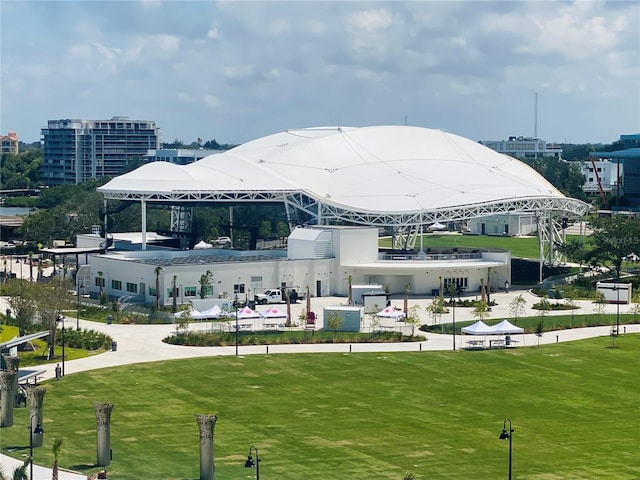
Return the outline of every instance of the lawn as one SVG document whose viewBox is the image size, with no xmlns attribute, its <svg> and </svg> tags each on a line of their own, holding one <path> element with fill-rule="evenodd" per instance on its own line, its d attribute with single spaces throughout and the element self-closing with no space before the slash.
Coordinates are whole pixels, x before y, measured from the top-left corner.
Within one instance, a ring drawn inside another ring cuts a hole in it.
<svg viewBox="0 0 640 480">
<path fill-rule="evenodd" d="M 459 235 L 447 234 L 443 235 L 433 234 L 423 235 L 423 248 L 450 248 L 455 247 L 478 248 L 498 248 L 510 250 L 513 257 L 522 258 L 531 258 L 535 259 L 539 258 L 539 246 L 537 237 L 515 237 L 499 236 L 477 235 Z M 385 238 L 380 240 L 380 245 L 384 247 L 391 247 L 391 238 Z M 420 247 L 419 237 L 416 241 L 416 248 Z M 568 239 L 575 236 L 567 236 Z"/>
<path fill-rule="evenodd" d="M 513 478 L 542 480 L 613 479 L 640 479 L 638 408 L 640 401 L 640 334 L 619 337 L 616 349 L 608 348 L 609 338 L 512 350 L 367 354 L 308 354 L 205 358 L 135 365 L 72 375 L 48 384 L 44 404 L 45 445 L 35 451 L 35 462 L 52 465 L 51 446 L 55 437 L 64 438 L 61 466 L 95 472 L 95 417 L 92 402 L 114 402 L 111 429 L 112 462 L 108 476 L 122 480 L 155 479 L 196 479 L 199 475 L 199 449 L 196 413 L 216 413 L 219 417 L 215 432 L 216 479 L 252 479 L 256 473 L 243 467 L 250 444 L 259 447 L 263 479 L 400 479 L 407 470 L 419 479 L 494 479 L 507 477 L 509 443 L 498 439 L 505 417 L 513 420 Z M 28 408 L 16 409 L 14 427 L 2 429 L 2 449 L 22 447 L 14 456 L 28 453 Z"/>
<path fill-rule="evenodd" d="M 29 351 L 19 352 L 20 359 L 20 367 L 26 367 L 36 365 L 40 365 L 48 363 L 57 363 L 61 361 L 62 357 L 62 349 L 61 345 L 56 345 L 54 351 L 55 358 L 48 360 L 46 359 L 47 351 L 47 342 L 43 339 L 37 339 L 29 343 L 34 347 L 34 351 Z M 83 349 L 65 346 L 65 360 L 68 361 L 102 353 L 104 349 L 91 351 Z M 13 339 L 19 335 L 19 331 L 18 327 L 6 325 L 1 325 L 2 329 L 0 332 L 0 341 L 4 342 Z M 61 332 L 57 333 L 61 338 Z"/>
</svg>

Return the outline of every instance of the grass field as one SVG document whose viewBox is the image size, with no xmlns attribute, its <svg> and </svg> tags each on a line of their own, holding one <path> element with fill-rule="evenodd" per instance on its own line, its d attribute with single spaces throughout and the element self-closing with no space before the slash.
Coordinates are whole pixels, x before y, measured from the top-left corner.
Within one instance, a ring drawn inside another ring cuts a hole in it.
<svg viewBox="0 0 640 480">
<path fill-rule="evenodd" d="M 423 235 L 423 248 L 450 248 L 455 247 L 478 248 L 500 248 L 510 250 L 513 257 L 524 258 L 539 258 L 539 247 L 537 237 L 515 237 L 499 236 L 477 235 L 457 235 L 447 234 L 443 235 L 433 234 Z M 380 241 L 380 245 L 384 247 L 391 247 L 391 238 L 385 238 Z M 419 248 L 419 238 L 416 242 L 416 248 Z M 568 239 L 574 236 L 567 236 Z"/>
<path fill-rule="evenodd" d="M 48 384 L 44 404 L 45 445 L 35 451 L 36 463 L 52 465 L 51 445 L 56 436 L 64 439 L 60 465 L 93 473 L 95 457 L 95 419 L 92 402 L 114 402 L 110 438 L 114 456 L 108 477 L 122 480 L 199 478 L 199 449 L 196 413 L 216 413 L 219 417 L 215 432 L 216 479 L 255 479 L 255 471 L 243 468 L 250 444 L 259 447 L 262 479 L 401 479 L 405 471 L 413 472 L 417 479 L 494 479 L 507 477 L 509 442 L 497 440 L 506 416 L 513 420 L 513 470 L 515 479 L 554 480 L 597 479 L 640 479 L 638 406 L 640 402 L 640 334 L 619 337 L 616 349 L 608 348 L 608 338 L 530 348 L 472 352 L 427 352 L 371 354 L 313 354 L 207 358 L 136 365 L 72 375 Z M 13 455 L 28 454 L 28 408 L 16 409 L 14 427 L 2 429 L 2 451 L 22 447 Z"/>
</svg>

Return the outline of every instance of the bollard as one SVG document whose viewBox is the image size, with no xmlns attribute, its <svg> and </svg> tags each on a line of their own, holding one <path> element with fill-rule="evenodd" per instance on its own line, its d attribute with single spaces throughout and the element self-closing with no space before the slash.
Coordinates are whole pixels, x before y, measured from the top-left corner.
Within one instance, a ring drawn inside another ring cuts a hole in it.
<svg viewBox="0 0 640 480">
<path fill-rule="evenodd" d="M 266 354 L 269 354 L 269 345 L 266 345 Z"/>
<path fill-rule="evenodd" d="M 559 341 L 559 335 L 556 335 L 556 343 L 560 342 Z"/>
<path fill-rule="evenodd" d="M 57 364 L 55 368 L 55 376 L 56 380 L 59 380 L 61 377 L 61 369 L 60 364 Z"/>
<path fill-rule="evenodd" d="M 353 352 L 352 351 L 352 346 L 353 345 L 349 344 L 349 353 Z"/>
</svg>

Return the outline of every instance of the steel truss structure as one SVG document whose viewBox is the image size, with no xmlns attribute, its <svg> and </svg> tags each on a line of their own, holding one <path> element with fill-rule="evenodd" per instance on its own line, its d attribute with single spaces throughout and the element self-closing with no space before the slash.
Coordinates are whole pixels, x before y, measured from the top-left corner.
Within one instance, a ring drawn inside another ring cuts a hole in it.
<svg viewBox="0 0 640 480">
<path fill-rule="evenodd" d="M 301 216 L 311 219 L 308 223 L 317 225 L 342 224 L 388 227 L 393 228 L 393 247 L 400 249 L 412 249 L 423 228 L 437 222 L 442 223 L 464 221 L 475 218 L 508 213 L 526 213 L 535 214 L 538 219 L 539 232 L 542 245 L 548 245 L 547 252 L 544 256 L 547 263 L 558 263 L 561 259 L 553 247 L 554 242 L 563 241 L 557 227 L 557 219 L 562 217 L 577 218 L 587 213 L 591 207 L 582 201 L 564 197 L 526 197 L 436 209 L 427 209 L 410 212 L 378 212 L 350 209 L 325 199 L 318 198 L 303 191 L 198 191 L 140 192 L 127 191 L 125 192 L 104 192 L 105 199 L 163 203 L 173 205 L 172 222 L 172 230 L 178 232 L 189 230 L 191 219 L 188 207 L 196 204 L 217 203 L 239 204 L 246 203 L 283 203 L 291 229 L 299 222 L 295 220 Z"/>
</svg>

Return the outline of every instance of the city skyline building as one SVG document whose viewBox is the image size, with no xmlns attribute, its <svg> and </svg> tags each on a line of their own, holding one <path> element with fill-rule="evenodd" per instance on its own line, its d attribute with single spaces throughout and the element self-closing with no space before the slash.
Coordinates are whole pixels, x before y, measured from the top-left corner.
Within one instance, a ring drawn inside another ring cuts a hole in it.
<svg viewBox="0 0 640 480">
<path fill-rule="evenodd" d="M 108 120 L 63 119 L 48 121 L 47 128 L 42 128 L 43 154 L 43 162 L 41 168 L 41 178 L 45 185 L 77 184 L 104 176 L 116 176 L 122 173 L 123 169 L 129 161 L 144 157 L 149 149 L 157 149 L 160 144 L 160 131 L 153 120 L 132 120 L 125 116 L 116 116 Z"/>
<path fill-rule="evenodd" d="M 0 153 L 5 154 L 5 153 L 12 154 L 19 154 L 19 139 L 15 131 L 9 131 L 7 135 L 0 136 Z"/>
<path fill-rule="evenodd" d="M 500 153 L 517 158 L 528 158 L 549 157 L 562 158 L 562 147 L 554 143 L 550 143 L 535 137 L 514 136 L 510 136 L 508 140 L 482 140 L 478 142 Z"/>
</svg>

